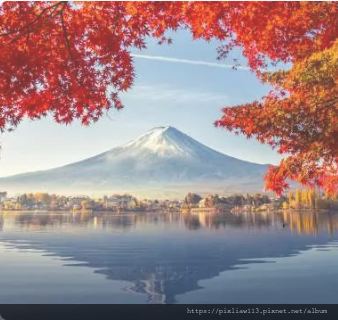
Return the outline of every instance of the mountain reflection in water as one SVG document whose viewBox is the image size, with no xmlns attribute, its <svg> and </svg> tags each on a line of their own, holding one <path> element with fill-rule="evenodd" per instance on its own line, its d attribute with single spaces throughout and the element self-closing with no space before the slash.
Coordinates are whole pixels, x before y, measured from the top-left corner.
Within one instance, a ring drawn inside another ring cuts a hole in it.
<svg viewBox="0 0 338 320">
<path fill-rule="evenodd" d="M 301 212 L 220 214 L 207 214 L 185 215 L 176 213 L 132 214 L 113 215 L 109 214 L 78 214 L 61 213 L 5 212 L 0 214 L 0 241 L 11 247 L 22 249 L 26 248 L 43 250 L 44 255 L 58 256 L 66 260 L 77 261 L 70 266 L 85 266 L 94 268 L 96 273 L 104 274 L 107 279 L 127 281 L 132 284 L 126 286 L 125 291 L 147 294 L 148 303 L 175 303 L 177 295 L 200 289 L 199 280 L 214 278 L 224 271 L 236 268 L 243 268 L 248 262 L 267 263 L 264 258 L 292 256 L 314 245 L 324 245 L 330 240 L 337 240 L 338 213 Z M 245 263 L 245 259 L 252 260 Z"/>
</svg>

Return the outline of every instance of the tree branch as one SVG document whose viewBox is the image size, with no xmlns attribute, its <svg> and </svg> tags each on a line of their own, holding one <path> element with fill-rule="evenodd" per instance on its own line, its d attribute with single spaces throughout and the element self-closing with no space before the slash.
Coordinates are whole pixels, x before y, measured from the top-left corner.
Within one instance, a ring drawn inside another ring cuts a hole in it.
<svg viewBox="0 0 338 320">
<path fill-rule="evenodd" d="M 57 9 L 59 5 L 63 3 L 65 1 L 61 1 L 57 3 L 42 10 L 37 16 L 34 20 L 28 23 L 23 27 L 19 29 L 0 34 L 0 37 L 3 37 L 8 36 L 13 34 L 18 33 L 25 30 L 26 29 L 28 30 L 30 26 L 34 25 L 34 23 L 41 19 L 45 12 L 53 8 L 55 8 L 54 9 L 51 14 L 47 15 L 47 18 L 51 17 L 53 14 Z M 33 29 L 32 31 L 34 31 Z"/>
<path fill-rule="evenodd" d="M 36 21 L 40 20 L 43 14 L 43 13 L 52 8 L 54 8 L 54 9 L 51 14 L 47 15 L 46 18 L 48 19 L 53 18 L 57 15 L 53 15 L 57 10 L 60 4 L 65 3 L 67 3 L 65 1 L 61 1 L 54 5 L 44 9 L 33 21 L 29 23 L 24 27 L 12 32 L 9 32 L 4 34 L 0 34 L 0 36 L 5 36 L 19 32 L 23 31 L 23 30 L 27 29 L 27 33 L 26 34 L 27 36 L 31 33 L 40 29 L 46 24 L 46 22 L 41 24 L 37 26 L 33 29 L 29 30 L 29 27 L 33 25 Z M 0 46 L 0 50 L 9 45 L 15 42 L 21 38 L 25 36 L 25 34 L 20 34 L 15 37 L 6 43 L 1 47 Z"/>
<path fill-rule="evenodd" d="M 60 14 L 61 25 L 62 27 L 64 36 L 67 49 L 68 52 L 70 57 L 74 62 L 75 60 L 71 52 L 70 44 L 69 42 L 68 35 L 64 20 L 63 12 L 64 10 L 67 6 L 67 2 L 65 2 L 59 14 Z"/>
</svg>

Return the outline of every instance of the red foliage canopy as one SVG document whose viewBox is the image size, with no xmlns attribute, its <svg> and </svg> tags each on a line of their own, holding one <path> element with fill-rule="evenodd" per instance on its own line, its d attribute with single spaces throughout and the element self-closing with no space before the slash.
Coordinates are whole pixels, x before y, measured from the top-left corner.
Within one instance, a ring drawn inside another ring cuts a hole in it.
<svg viewBox="0 0 338 320">
<path fill-rule="evenodd" d="M 118 109 L 123 108 L 118 94 L 130 88 L 134 78 L 133 62 L 130 53 L 131 48 L 145 49 L 145 37 L 156 37 L 160 43 L 171 41 L 165 37 L 165 31 L 183 28 L 191 30 L 195 39 L 204 39 L 208 41 L 214 38 L 224 41 L 217 54 L 223 59 L 232 48 L 241 47 L 250 67 L 259 78 L 270 83 L 275 89 L 260 101 L 238 106 L 225 108 L 222 118 L 215 124 L 270 144 L 289 156 L 277 167 L 272 167 L 267 176 L 267 188 L 280 193 L 287 187 L 285 180 L 291 178 L 308 185 L 320 185 L 333 192 L 338 189 L 337 164 L 338 154 L 337 129 L 337 66 L 338 4 L 334 2 L 88 2 L 30 2 L 5 2 L 0 9 L 0 130 L 11 130 L 25 117 L 36 119 L 51 113 L 57 122 L 68 123 L 79 117 L 84 125 L 98 120 L 104 111 L 114 107 Z M 267 64 L 281 62 L 291 62 L 292 67 L 289 71 L 265 72 Z"/>
</svg>

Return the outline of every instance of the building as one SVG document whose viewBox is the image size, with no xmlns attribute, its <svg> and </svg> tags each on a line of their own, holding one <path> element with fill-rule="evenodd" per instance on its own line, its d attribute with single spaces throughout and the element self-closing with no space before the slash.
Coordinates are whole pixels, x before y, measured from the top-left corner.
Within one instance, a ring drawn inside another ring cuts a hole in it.
<svg viewBox="0 0 338 320">
<path fill-rule="evenodd" d="M 205 205 L 206 199 L 201 199 L 198 204 L 198 207 L 201 208 L 205 208 Z"/>
<path fill-rule="evenodd" d="M 0 192 L 0 204 L 4 202 L 4 201 L 7 197 L 7 193 L 5 190 L 4 192 Z"/>
<path fill-rule="evenodd" d="M 19 209 L 18 202 L 17 204 L 17 199 L 15 198 L 5 198 L 4 200 L 3 198 L 2 204 L 1 202 L 3 208 L 6 210 L 10 210 Z"/>
<path fill-rule="evenodd" d="M 81 208 L 81 205 L 82 201 L 86 201 L 91 199 L 87 196 L 73 196 L 68 198 L 68 206 L 71 208 Z"/>
</svg>

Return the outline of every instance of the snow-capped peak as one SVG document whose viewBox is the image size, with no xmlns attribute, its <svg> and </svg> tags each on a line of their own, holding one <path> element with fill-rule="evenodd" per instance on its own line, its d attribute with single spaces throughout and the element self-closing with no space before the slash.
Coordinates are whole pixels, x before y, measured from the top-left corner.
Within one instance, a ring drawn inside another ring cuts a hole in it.
<svg viewBox="0 0 338 320">
<path fill-rule="evenodd" d="M 123 148 L 135 151 L 147 151 L 160 157 L 187 157 L 192 158 L 201 157 L 205 158 L 206 157 L 213 158 L 221 156 L 219 153 L 203 145 L 187 135 L 176 129 L 170 126 L 162 126 L 160 127 L 156 127 L 145 133 L 135 140 L 128 143 Z"/>
<path fill-rule="evenodd" d="M 152 153 L 156 153 L 159 157 L 174 156 L 183 155 L 184 151 L 180 146 L 181 142 L 180 135 L 184 135 L 174 128 L 167 126 L 165 127 L 157 127 L 152 129 L 139 137 L 135 140 L 125 145 L 125 148 L 134 150 L 144 151 L 146 150 Z"/>
</svg>

